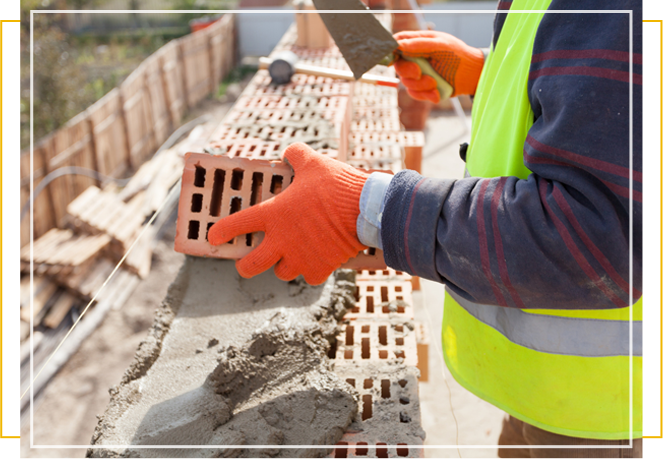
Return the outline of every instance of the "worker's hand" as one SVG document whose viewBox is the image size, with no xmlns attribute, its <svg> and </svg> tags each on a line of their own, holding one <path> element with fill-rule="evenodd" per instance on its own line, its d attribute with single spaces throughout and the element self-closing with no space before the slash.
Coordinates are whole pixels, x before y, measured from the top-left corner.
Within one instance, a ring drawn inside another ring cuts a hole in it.
<svg viewBox="0 0 663 459">
<path fill-rule="evenodd" d="M 254 250 L 236 263 L 239 274 L 244 277 L 252 277 L 266 270 L 275 264 L 275 275 L 282 280 L 292 280 L 301 274 L 310 285 L 322 284 L 334 270 L 366 248 L 358 240 L 356 224 L 360 211 L 359 204 L 361 193 L 368 174 L 341 162 L 321 155 L 303 143 L 296 143 L 285 149 L 284 158 L 292 167 L 295 173 L 293 182 L 283 191 L 273 198 L 219 220 L 210 229 L 208 238 L 211 245 L 218 245 L 229 241 L 238 235 L 261 231 L 265 233 L 265 238 Z"/>
<path fill-rule="evenodd" d="M 427 59 L 435 71 L 454 88 L 452 97 L 460 95 L 474 95 L 484 63 L 483 53 L 480 49 L 469 46 L 461 40 L 447 33 L 432 31 L 407 31 L 395 34 L 394 38 L 398 41 L 400 51 L 404 57 L 419 57 Z M 440 95 L 435 81 L 431 76 L 423 75 L 418 65 L 403 59 L 398 59 L 394 64 L 396 72 L 412 97 L 419 100 L 427 100 L 437 104 L 440 100 Z"/>
</svg>

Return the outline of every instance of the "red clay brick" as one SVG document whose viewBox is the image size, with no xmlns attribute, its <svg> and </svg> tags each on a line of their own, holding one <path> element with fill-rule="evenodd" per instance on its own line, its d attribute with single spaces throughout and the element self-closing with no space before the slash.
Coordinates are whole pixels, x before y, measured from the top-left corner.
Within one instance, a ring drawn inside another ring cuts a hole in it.
<svg viewBox="0 0 663 459">
<path fill-rule="evenodd" d="M 412 320 L 414 317 L 413 307 L 412 288 L 411 283 L 405 279 L 384 278 L 383 280 L 365 280 L 357 279 L 357 301 L 355 306 L 351 311 L 346 314 L 345 318 L 349 320 L 362 319 L 376 319 L 387 320 L 392 317 L 402 320 Z"/>
<path fill-rule="evenodd" d="M 389 320 L 364 320 L 356 319 L 342 324 L 340 333 L 337 338 L 335 362 L 337 366 L 351 364 L 360 365 L 364 363 L 386 363 L 400 361 L 407 366 L 417 366 L 417 351 L 415 334 L 406 323 L 395 323 Z"/>
<path fill-rule="evenodd" d="M 426 324 L 422 322 L 415 322 L 415 335 L 417 343 L 417 350 L 418 362 L 417 366 L 420 371 L 420 376 L 419 380 L 422 382 L 427 382 L 429 377 L 429 356 L 430 334 Z"/>
<path fill-rule="evenodd" d="M 387 268 L 382 251 L 375 248 L 369 248 L 359 253 L 356 257 L 351 259 L 342 266 L 342 268 L 349 269 L 385 269 Z"/>
<path fill-rule="evenodd" d="M 194 153 L 188 153 L 185 158 L 185 163 L 178 211 L 177 232 L 175 240 L 175 251 L 192 255 L 219 258 L 242 258 L 258 245 L 263 237 L 262 233 L 239 236 L 229 243 L 213 247 L 207 240 L 207 232 L 214 222 L 230 214 L 271 198 L 290 184 L 293 176 L 292 170 L 286 163 L 242 158 L 233 158 Z"/>
<path fill-rule="evenodd" d="M 267 70 L 259 70 L 245 90 L 242 95 L 264 96 L 265 95 L 305 95 L 328 96 L 349 96 L 351 83 L 347 81 L 328 78 L 297 74 L 293 75 L 291 83 L 283 85 L 275 85 L 271 83 L 271 79 Z"/>
<path fill-rule="evenodd" d="M 348 101 L 346 96 L 334 96 L 330 97 L 326 96 L 289 96 L 273 95 L 259 96 L 245 95 L 237 100 L 233 107 L 234 112 L 249 109 L 312 109 L 325 110 L 329 109 L 336 110 L 340 110 L 346 108 Z"/>
<path fill-rule="evenodd" d="M 208 145 L 207 150 L 213 154 L 220 155 L 225 155 L 229 157 L 242 157 L 254 159 L 275 160 L 280 160 L 283 151 L 291 142 L 285 143 L 278 141 L 264 141 L 260 139 L 253 138 L 249 138 L 244 140 L 214 141 Z M 318 152 L 325 155 L 336 159 L 338 155 L 338 150 L 332 149 L 317 149 Z"/>
<path fill-rule="evenodd" d="M 362 96 L 360 95 L 353 97 L 353 106 L 356 108 L 377 108 L 394 107 L 398 108 L 398 104 L 396 91 L 393 91 L 393 94 L 387 94 L 380 96 Z"/>
<path fill-rule="evenodd" d="M 385 268 L 387 269 L 373 270 L 366 269 L 357 271 L 356 278 L 357 281 L 411 281 L 412 276 L 404 272 L 395 270 L 391 268 Z"/>
</svg>

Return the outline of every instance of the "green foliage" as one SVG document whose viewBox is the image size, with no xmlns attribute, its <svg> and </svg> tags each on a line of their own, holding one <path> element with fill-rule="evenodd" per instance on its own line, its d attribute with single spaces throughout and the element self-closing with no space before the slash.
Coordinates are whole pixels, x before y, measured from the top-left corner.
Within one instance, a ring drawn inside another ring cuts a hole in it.
<svg viewBox="0 0 663 459">
<path fill-rule="evenodd" d="M 254 74 L 256 71 L 256 66 L 244 66 L 238 66 L 232 69 L 219 85 L 217 93 L 218 98 L 225 95 L 227 89 L 230 84 L 239 82 L 245 79 L 246 76 Z"/>
</svg>

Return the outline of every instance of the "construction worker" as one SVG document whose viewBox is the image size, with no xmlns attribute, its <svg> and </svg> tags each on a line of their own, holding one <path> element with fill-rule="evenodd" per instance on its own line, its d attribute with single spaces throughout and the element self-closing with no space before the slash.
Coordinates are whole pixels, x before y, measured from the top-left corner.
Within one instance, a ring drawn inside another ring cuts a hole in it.
<svg viewBox="0 0 663 459">
<path fill-rule="evenodd" d="M 446 284 L 442 338 L 446 364 L 457 381 L 471 392 L 507 412 L 499 444 L 523 446 L 499 450 L 501 457 L 642 457 L 642 262 L 641 1 L 587 0 L 580 5 L 586 10 L 633 10 L 633 14 L 621 13 L 576 12 L 579 3 L 561 0 L 499 1 L 491 49 L 486 54 L 443 32 L 404 32 L 396 35 L 402 54 L 426 58 L 454 90 L 453 96 L 474 95 L 471 141 L 462 155 L 466 161 L 466 178 L 455 180 L 426 178 L 409 169 L 396 174 L 366 173 L 316 153 L 304 144 L 293 144 L 283 154 L 295 171 L 295 180 L 281 195 L 218 221 L 208 233 L 211 244 L 222 244 L 241 234 L 264 230 L 265 241 L 236 264 L 239 274 L 249 278 L 273 266 L 277 277 L 288 281 L 302 274 L 310 284 L 320 284 L 340 265 L 367 247 L 381 248 L 389 267 Z M 438 103 L 440 96 L 434 79 L 425 75 L 412 63 L 401 59 L 394 66 L 411 96 Z M 535 445 L 564 445 L 559 448 L 539 448 Z"/>
</svg>

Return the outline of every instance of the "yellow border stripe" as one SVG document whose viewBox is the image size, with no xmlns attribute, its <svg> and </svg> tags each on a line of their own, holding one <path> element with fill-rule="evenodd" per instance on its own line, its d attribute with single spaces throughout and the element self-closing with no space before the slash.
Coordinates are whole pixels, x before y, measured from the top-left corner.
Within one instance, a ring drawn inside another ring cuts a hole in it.
<svg viewBox="0 0 663 459">
<path fill-rule="evenodd" d="M 0 60 L 3 64 L 0 74 L 0 86 L 2 90 L 0 98 L 0 124 L 2 128 L 2 155 L 5 159 L 7 167 L 0 185 L 4 190 L 1 195 L 7 197 L 2 204 L 4 216 L 9 214 L 10 203 L 14 209 L 11 213 L 18 214 L 18 197 L 16 193 L 18 186 L 18 177 L 15 173 L 18 167 L 18 19 L 0 19 Z M 5 260 L 2 264 L 2 278 L 5 294 L 3 301 L 4 314 L 0 323 L 0 346 L 3 371 L 0 380 L 1 395 L 0 400 L 0 440 L 18 440 L 18 407 L 16 403 L 16 394 L 18 387 L 18 367 L 15 359 L 18 352 L 18 342 L 16 338 L 16 323 L 18 310 L 12 308 L 14 312 L 10 314 L 9 290 L 16 292 L 15 270 L 10 275 L 9 266 L 16 266 L 16 257 L 9 263 L 9 246 L 11 241 L 15 251 L 18 240 L 18 228 L 14 227 L 13 233 L 15 238 L 13 243 L 7 227 L 2 232 L 2 253 Z M 11 290 L 9 284 L 10 279 L 14 279 L 11 283 Z M 12 195 L 14 199 L 7 199 Z M 14 177 L 10 182 L 9 177 Z"/>
<path fill-rule="evenodd" d="M 645 302 L 645 440 L 656 440 L 656 310 L 657 306 L 656 301 L 656 207 L 658 198 L 656 194 L 656 96 L 656 30 L 656 22 L 661 22 L 654 19 L 645 19 L 645 94 L 645 121 L 644 144 L 645 148 L 644 169 L 646 174 L 645 187 L 645 246 L 650 248 L 645 248 L 645 290 L 651 300 Z"/>
</svg>

